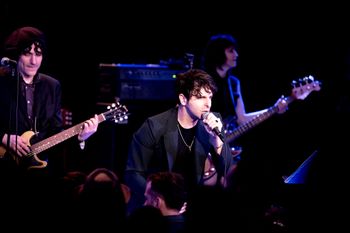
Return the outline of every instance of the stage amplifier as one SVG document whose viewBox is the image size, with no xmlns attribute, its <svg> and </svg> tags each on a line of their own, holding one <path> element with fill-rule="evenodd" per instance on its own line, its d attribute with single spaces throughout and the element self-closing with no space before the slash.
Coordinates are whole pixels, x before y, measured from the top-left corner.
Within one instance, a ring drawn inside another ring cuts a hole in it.
<svg viewBox="0 0 350 233">
<path fill-rule="evenodd" d="M 170 69 L 167 65 L 149 64 L 109 64 L 101 63 L 99 66 L 98 89 L 98 102 L 112 102 L 116 99 L 123 101 L 126 100 L 176 100 L 175 87 L 176 74 L 186 71 L 184 70 L 180 70 Z"/>
</svg>

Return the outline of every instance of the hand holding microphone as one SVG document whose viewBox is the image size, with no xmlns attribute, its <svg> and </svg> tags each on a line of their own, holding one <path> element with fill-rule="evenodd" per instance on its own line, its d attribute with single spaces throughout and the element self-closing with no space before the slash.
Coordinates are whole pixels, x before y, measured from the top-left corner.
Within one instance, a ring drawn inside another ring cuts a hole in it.
<svg viewBox="0 0 350 233">
<path fill-rule="evenodd" d="M 222 142 L 224 142 L 224 138 L 223 134 L 222 134 L 220 129 L 223 127 L 222 123 L 219 118 L 218 118 L 213 114 L 209 112 L 206 112 L 202 114 L 201 118 L 205 124 L 209 127 L 211 131 L 215 133 L 215 135 L 216 135 L 220 138 Z"/>
</svg>

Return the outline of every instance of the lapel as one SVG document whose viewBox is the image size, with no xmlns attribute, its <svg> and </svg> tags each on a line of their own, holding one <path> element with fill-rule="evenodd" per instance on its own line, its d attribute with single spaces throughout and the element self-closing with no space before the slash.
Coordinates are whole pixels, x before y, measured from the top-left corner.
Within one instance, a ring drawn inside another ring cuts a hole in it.
<svg viewBox="0 0 350 233">
<path fill-rule="evenodd" d="M 171 114 L 168 119 L 175 119 L 173 120 L 168 121 L 166 133 L 164 134 L 164 138 L 165 150 L 167 154 L 168 168 L 171 170 L 174 164 L 176 157 L 178 148 L 177 147 L 178 143 L 178 139 L 177 122 L 177 107 L 176 110 L 171 112 Z"/>
</svg>

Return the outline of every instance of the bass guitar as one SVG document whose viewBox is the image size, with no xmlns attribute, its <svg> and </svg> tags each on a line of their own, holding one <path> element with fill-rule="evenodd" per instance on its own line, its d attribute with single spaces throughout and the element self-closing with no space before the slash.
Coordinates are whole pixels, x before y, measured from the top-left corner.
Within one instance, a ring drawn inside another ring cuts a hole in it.
<svg viewBox="0 0 350 233">
<path fill-rule="evenodd" d="M 313 76 L 309 75 L 311 76 L 305 77 L 297 81 L 293 81 L 292 84 L 293 88 L 290 96 L 286 97 L 285 96 L 285 100 L 288 105 L 295 100 L 304 100 L 310 93 L 314 91 L 318 91 L 321 89 L 319 81 L 315 80 Z M 256 116 L 250 120 L 241 125 L 236 128 L 225 132 L 226 140 L 229 144 L 246 132 L 264 121 L 268 119 L 279 111 L 278 106 L 272 106 L 265 112 Z"/>
</svg>

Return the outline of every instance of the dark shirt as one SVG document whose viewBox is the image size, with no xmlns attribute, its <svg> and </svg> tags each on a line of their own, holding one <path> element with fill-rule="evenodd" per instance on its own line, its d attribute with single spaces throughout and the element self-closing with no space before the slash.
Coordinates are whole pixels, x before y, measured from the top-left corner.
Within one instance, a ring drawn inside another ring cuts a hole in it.
<svg viewBox="0 0 350 233">
<path fill-rule="evenodd" d="M 231 120 L 233 124 L 236 119 L 236 112 L 235 108 L 237 104 L 237 99 L 239 96 L 239 94 L 237 89 L 239 84 L 239 79 L 232 75 L 231 74 L 224 78 L 222 78 L 215 72 L 216 73 L 212 75 L 218 88 L 218 90 L 213 97 L 212 102 L 212 111 L 219 112 L 222 116 L 225 122 L 226 119 L 231 119 Z"/>
<path fill-rule="evenodd" d="M 170 233 L 184 233 L 186 229 L 185 228 L 185 217 L 182 215 L 172 215 L 170 216 L 165 216 L 165 218 L 168 224 L 169 230 Z"/>
<path fill-rule="evenodd" d="M 22 93 L 25 98 L 26 98 L 27 106 L 27 112 L 28 118 L 31 123 L 32 127 L 34 125 L 33 114 L 34 95 L 35 88 L 35 84 L 27 84 L 23 81 L 22 80 L 21 85 Z M 32 128 L 33 130 L 33 127 Z M 35 132 L 35 129 L 34 130 Z"/>
<path fill-rule="evenodd" d="M 181 174 L 184 178 L 186 189 L 189 191 L 197 183 L 196 179 L 195 168 L 195 157 L 194 150 L 191 149 L 194 148 L 195 133 L 196 127 L 190 129 L 186 129 L 182 127 L 178 124 L 179 135 L 178 146 L 178 151 L 174 165 L 173 172 Z"/>
</svg>

